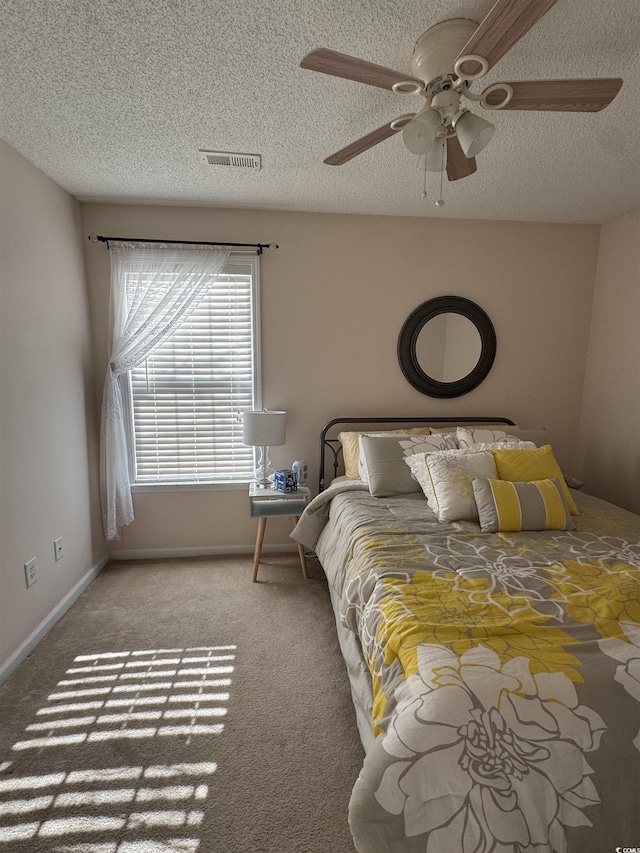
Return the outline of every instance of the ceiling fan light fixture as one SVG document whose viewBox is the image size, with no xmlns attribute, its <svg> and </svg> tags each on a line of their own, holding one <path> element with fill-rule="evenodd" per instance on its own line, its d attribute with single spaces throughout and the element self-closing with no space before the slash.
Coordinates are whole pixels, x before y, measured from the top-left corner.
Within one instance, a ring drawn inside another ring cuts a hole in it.
<svg viewBox="0 0 640 853">
<path fill-rule="evenodd" d="M 465 156 L 469 159 L 473 158 L 485 148 L 491 140 L 495 132 L 495 126 L 484 119 L 468 111 L 463 111 L 457 118 L 454 123 L 454 127 L 459 142 Z"/>
<path fill-rule="evenodd" d="M 404 144 L 411 153 L 419 155 L 426 155 L 432 147 L 442 122 L 440 112 L 436 109 L 431 107 L 417 114 L 404 128 L 402 132 Z"/>
</svg>

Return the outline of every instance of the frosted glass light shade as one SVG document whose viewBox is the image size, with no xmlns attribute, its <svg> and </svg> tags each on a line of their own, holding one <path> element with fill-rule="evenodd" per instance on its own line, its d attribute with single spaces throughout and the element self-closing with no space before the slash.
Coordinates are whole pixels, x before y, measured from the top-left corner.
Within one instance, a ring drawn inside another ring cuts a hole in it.
<svg viewBox="0 0 640 853">
<path fill-rule="evenodd" d="M 466 157 L 470 159 L 474 157 L 485 148 L 493 136 L 495 131 L 495 127 L 484 119 L 470 112 L 464 112 L 457 120 L 455 124 L 455 129 L 458 140 Z"/>
<path fill-rule="evenodd" d="M 286 413 L 282 411 L 263 411 L 245 411 L 243 415 L 243 443 L 250 446 L 263 447 L 284 445 L 286 432 Z"/>
<path fill-rule="evenodd" d="M 437 137 L 426 157 L 426 171 L 431 172 L 440 172 L 446 168 L 447 160 L 447 141 L 445 137 Z"/>
<path fill-rule="evenodd" d="M 419 155 L 425 155 L 431 148 L 435 139 L 442 120 L 440 113 L 436 108 L 430 108 L 418 114 L 409 122 L 405 126 L 402 132 L 404 144 L 410 152 Z"/>
</svg>

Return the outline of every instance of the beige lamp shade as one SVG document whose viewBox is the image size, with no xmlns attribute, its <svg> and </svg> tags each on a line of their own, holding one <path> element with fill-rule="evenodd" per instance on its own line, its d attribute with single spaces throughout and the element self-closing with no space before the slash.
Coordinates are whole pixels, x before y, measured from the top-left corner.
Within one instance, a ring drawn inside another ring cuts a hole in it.
<svg viewBox="0 0 640 853">
<path fill-rule="evenodd" d="M 281 446 L 285 444 L 286 428 L 286 413 L 282 411 L 270 411 L 266 410 L 258 411 L 244 411 L 243 418 L 243 443 L 250 446 L 261 447 Z"/>
</svg>

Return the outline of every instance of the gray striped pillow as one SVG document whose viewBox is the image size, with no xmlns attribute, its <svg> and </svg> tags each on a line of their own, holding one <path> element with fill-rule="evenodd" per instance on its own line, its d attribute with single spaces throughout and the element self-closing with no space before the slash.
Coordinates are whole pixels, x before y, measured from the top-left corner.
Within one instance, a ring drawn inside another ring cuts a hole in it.
<svg viewBox="0 0 640 853">
<path fill-rule="evenodd" d="M 565 530 L 574 529 L 574 524 L 566 504 L 560 482 L 556 477 L 535 481 L 515 481 L 481 478 L 473 478 L 472 485 L 482 531 L 491 533 L 500 531 L 511 532 L 524 530 L 537 531 L 554 529 Z"/>
</svg>

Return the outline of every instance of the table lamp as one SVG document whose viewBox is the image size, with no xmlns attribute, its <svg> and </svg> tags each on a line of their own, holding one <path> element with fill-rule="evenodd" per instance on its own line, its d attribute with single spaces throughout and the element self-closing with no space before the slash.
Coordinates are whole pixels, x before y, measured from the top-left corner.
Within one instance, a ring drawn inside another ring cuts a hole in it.
<svg viewBox="0 0 640 853">
<path fill-rule="evenodd" d="M 268 455 L 269 447 L 285 445 L 286 425 L 286 413 L 282 411 L 269 411 L 264 409 L 245 411 L 243 415 L 243 444 L 260 448 L 260 457 L 255 473 L 255 479 L 260 487 L 267 488 L 271 486 L 273 473 Z"/>
</svg>

